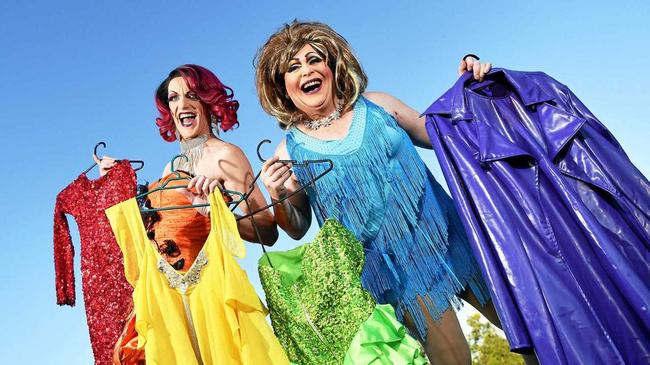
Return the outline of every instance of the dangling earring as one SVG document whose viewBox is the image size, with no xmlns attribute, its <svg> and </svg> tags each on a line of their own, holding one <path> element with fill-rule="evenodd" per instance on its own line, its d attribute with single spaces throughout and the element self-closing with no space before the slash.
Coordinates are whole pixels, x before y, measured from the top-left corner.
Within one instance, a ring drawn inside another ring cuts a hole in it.
<svg viewBox="0 0 650 365">
<path fill-rule="evenodd" d="M 218 120 L 214 114 L 210 113 L 210 117 L 211 129 L 213 133 L 215 136 L 219 136 Z"/>
</svg>

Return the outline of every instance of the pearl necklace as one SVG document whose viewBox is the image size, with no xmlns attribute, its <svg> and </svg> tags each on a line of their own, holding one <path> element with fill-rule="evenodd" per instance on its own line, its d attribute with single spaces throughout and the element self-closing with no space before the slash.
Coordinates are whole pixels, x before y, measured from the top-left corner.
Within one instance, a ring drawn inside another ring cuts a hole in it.
<svg viewBox="0 0 650 365">
<path fill-rule="evenodd" d="M 306 120 L 302 123 L 312 130 L 317 130 L 322 127 L 327 127 L 333 123 L 333 121 L 338 119 L 341 117 L 342 105 L 338 104 L 334 112 L 329 115 L 317 120 Z"/>
</svg>

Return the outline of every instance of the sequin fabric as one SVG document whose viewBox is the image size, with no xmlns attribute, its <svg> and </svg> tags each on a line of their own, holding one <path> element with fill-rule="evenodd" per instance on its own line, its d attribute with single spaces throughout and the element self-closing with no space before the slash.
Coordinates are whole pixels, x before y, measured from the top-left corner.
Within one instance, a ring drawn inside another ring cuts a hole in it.
<svg viewBox="0 0 650 365">
<path fill-rule="evenodd" d="M 113 347 L 124 327 L 126 319 L 132 306 L 132 289 L 124 275 L 122 254 L 104 212 L 105 208 L 133 197 L 136 191 L 136 174 L 126 160 L 119 163 L 105 175 L 95 180 L 91 180 L 83 173 L 57 195 L 54 213 L 54 248 L 55 280 L 57 304 L 75 306 L 75 283 L 73 261 L 75 251 L 69 230 L 69 226 L 65 214 L 73 216 L 77 224 L 81 243 L 81 267 L 83 295 L 91 343 L 96 364 L 111 364 Z"/>
<path fill-rule="evenodd" d="M 201 251 L 196 258 L 190 269 L 184 274 L 178 273 L 175 268 L 171 265 L 162 257 L 158 261 L 158 269 L 168 280 L 170 288 L 177 289 L 183 294 L 186 294 L 188 288 L 199 283 L 201 270 L 207 265 L 208 261 L 205 251 Z"/>
<path fill-rule="evenodd" d="M 368 293 L 362 288 L 360 278 L 364 263 L 363 247 L 350 231 L 334 220 L 327 220 L 312 243 L 306 244 L 301 262 L 301 275 L 291 283 L 282 275 L 279 259 L 274 261 L 274 253 L 267 254 L 260 259 L 259 274 L 269 307 L 273 328 L 288 356 L 292 362 L 302 364 L 342 364 L 347 350 L 361 323 L 369 317 L 375 307 L 375 302 Z"/>
</svg>

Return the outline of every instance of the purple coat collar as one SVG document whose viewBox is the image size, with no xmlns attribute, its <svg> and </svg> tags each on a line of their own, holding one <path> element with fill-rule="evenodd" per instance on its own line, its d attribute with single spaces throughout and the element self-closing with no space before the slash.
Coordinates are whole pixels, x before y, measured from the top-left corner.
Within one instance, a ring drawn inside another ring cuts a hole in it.
<svg viewBox="0 0 650 365">
<path fill-rule="evenodd" d="M 465 96 L 464 89 L 473 82 L 472 73 L 466 71 L 452 87 L 431 105 L 422 115 L 434 114 L 443 115 L 450 115 L 452 121 L 467 120 L 473 119 L 473 115 L 469 110 Z M 530 80 L 529 73 L 496 68 L 491 71 L 489 75 L 503 74 L 510 83 L 514 90 L 525 105 L 529 106 L 553 100 L 555 98 L 543 90 L 535 83 Z"/>
<path fill-rule="evenodd" d="M 490 75 L 502 74 L 510 84 L 514 92 L 525 105 L 529 107 L 537 105 L 536 111 L 539 115 L 547 147 L 552 159 L 563 149 L 566 144 L 582 127 L 586 120 L 576 115 L 571 114 L 555 106 L 555 102 L 559 95 L 552 94 L 541 88 L 534 78 L 539 77 L 540 73 L 515 71 L 497 68 L 491 71 Z M 471 73 L 467 72 L 459 78 L 455 84 L 426 110 L 422 115 L 439 115 L 449 118 L 453 122 L 474 120 L 474 115 L 470 110 L 466 96 L 465 90 L 473 81 Z M 480 147 L 480 161 L 485 162 L 515 156 L 528 155 L 521 148 L 499 135 L 493 135 L 492 129 L 479 123 L 478 127 L 480 131 L 478 135 Z"/>
</svg>

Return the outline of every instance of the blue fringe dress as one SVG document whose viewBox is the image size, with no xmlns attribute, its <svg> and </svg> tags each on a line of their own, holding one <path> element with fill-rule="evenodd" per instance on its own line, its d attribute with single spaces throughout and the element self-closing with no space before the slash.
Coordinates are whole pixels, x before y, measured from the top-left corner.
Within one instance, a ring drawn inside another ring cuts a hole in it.
<svg viewBox="0 0 650 365">
<path fill-rule="evenodd" d="M 409 312 L 415 323 L 420 339 L 426 339 L 426 317 L 416 297 L 421 296 L 430 315 L 436 320 L 451 306 L 458 308 L 461 302 L 455 295 L 468 287 L 483 305 L 490 297 L 452 201 L 428 170 L 407 134 L 390 114 L 363 97 L 359 97 L 354 105 L 352 122 L 347 136 L 340 140 L 321 140 L 308 136 L 296 128 L 291 128 L 286 136 L 287 150 L 291 158 L 296 160 L 319 159 L 331 159 L 335 163 L 332 171 L 306 189 L 310 202 L 320 226 L 329 218 L 336 218 L 364 244 L 366 261 L 362 274 L 362 283 L 378 303 L 394 305 L 399 320 L 403 322 L 405 312 Z M 312 164 L 307 167 L 293 167 L 297 180 L 304 185 L 327 168 L 327 164 Z"/>
</svg>

